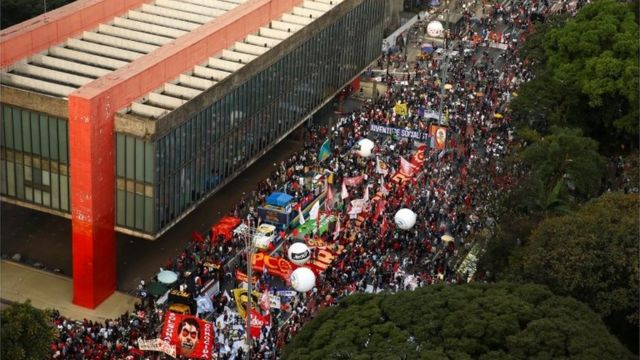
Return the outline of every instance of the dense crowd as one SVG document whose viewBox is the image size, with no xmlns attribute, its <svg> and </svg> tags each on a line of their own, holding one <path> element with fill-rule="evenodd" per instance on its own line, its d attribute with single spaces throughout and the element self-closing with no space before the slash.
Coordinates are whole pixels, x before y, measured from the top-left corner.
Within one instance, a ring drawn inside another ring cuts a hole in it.
<svg viewBox="0 0 640 360">
<path fill-rule="evenodd" d="M 441 96 L 444 58 L 436 56 L 414 58 L 384 54 L 378 66 L 382 69 L 392 66 L 409 71 L 401 73 L 387 71 L 382 79 L 387 89 L 378 100 L 366 102 L 360 110 L 344 116 L 331 128 L 317 126 L 308 129 L 303 149 L 284 162 L 276 164 L 274 172 L 252 193 L 245 195 L 229 214 L 259 222 L 255 210 L 274 191 L 286 191 L 298 202 L 307 203 L 320 189 L 307 186 L 300 179 L 311 173 L 332 172 L 335 197 L 331 208 L 342 227 L 314 236 L 328 244 L 344 247 L 331 266 L 319 276 L 314 289 L 285 302 L 283 309 L 272 314 L 272 326 L 264 329 L 252 346 L 253 359 L 276 359 L 282 348 L 319 309 L 333 305 L 342 298 L 355 292 L 399 291 L 437 283 L 466 282 L 471 274 L 456 271 L 456 264 L 470 234 L 493 223 L 491 210 L 498 195 L 514 181 L 505 161 L 505 155 L 511 139 L 509 115 L 506 106 L 519 84 L 530 79 L 531 74 L 518 56 L 517 45 L 531 29 L 530 19 L 534 13 L 543 15 L 550 7 L 536 1 L 526 0 L 505 9 L 497 4 L 480 17 L 469 8 L 463 11 L 464 23 L 452 36 L 452 48 L 460 50 L 471 49 L 466 56 L 448 61 L 447 84 L 453 85 Z M 198 296 L 208 281 L 217 279 L 223 284 L 221 292 L 213 298 L 213 312 L 207 315 L 215 323 L 216 337 L 214 352 L 221 359 L 238 359 L 244 356 L 244 320 L 237 314 L 233 297 L 226 291 L 235 284 L 235 269 L 245 267 L 244 239 L 237 235 L 227 238 L 205 234 L 195 234 L 192 243 L 175 259 L 167 261 L 161 268 L 179 273 L 178 283 Z M 163 354 L 137 351 L 136 339 L 157 337 L 164 311 L 141 283 L 140 302 L 133 313 L 102 323 L 68 320 L 54 312 L 53 317 L 60 335 L 51 346 L 52 358 L 81 359 L 166 358 Z M 442 107 L 448 132 L 445 150 L 428 149 L 424 164 L 410 181 L 400 184 L 392 182 L 391 175 L 398 169 L 400 156 L 409 159 L 421 144 L 415 140 L 391 137 L 368 131 L 372 124 L 425 131 L 433 120 L 424 114 L 436 112 Z M 362 221 L 355 221 L 348 214 L 350 200 L 371 197 L 378 191 L 388 192 L 382 213 L 378 215 L 374 203 Z M 392 216 L 401 208 L 411 208 L 417 215 L 417 224 L 409 231 L 397 230 Z M 354 146 L 365 136 L 376 143 L 373 156 L 366 158 L 355 155 Z M 340 197 L 342 179 L 363 175 L 364 181 L 348 189 L 349 198 Z M 274 290 L 276 282 L 266 272 L 257 274 L 259 291 Z M 332 140 L 332 156 L 321 164 L 317 158 L 319 149 L 327 137 Z M 291 234 L 283 234 L 283 245 L 275 254 L 286 257 L 286 249 L 294 240 Z M 408 104 L 409 113 L 402 116 L 393 110 L 398 102 Z M 380 161 L 390 167 L 387 175 L 375 170 Z M 491 42 L 505 45 L 506 51 L 487 47 Z M 212 271 L 205 263 L 220 264 L 220 271 Z M 424 22 L 415 26 L 419 34 L 425 31 Z M 490 34 L 499 30 L 503 35 L 492 39 Z M 443 241 L 443 235 L 450 235 L 455 241 Z"/>
</svg>

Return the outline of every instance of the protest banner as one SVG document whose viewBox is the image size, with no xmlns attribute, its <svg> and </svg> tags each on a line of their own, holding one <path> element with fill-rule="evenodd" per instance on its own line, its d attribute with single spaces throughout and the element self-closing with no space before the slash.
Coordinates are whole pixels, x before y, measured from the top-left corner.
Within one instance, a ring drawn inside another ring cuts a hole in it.
<svg viewBox="0 0 640 360">
<path fill-rule="evenodd" d="M 248 297 L 248 293 L 247 289 L 239 288 L 235 288 L 237 289 L 233 289 L 233 293 L 236 306 L 237 310 L 241 317 L 246 318 L 246 312 L 247 302 L 249 301 Z M 259 301 L 261 293 L 252 290 L 251 308 L 256 307 Z"/>
<path fill-rule="evenodd" d="M 162 332 L 162 340 L 168 344 L 169 348 L 165 345 L 162 345 L 164 350 L 171 351 L 169 347 L 174 347 L 176 355 L 181 355 L 189 358 L 208 359 L 212 358 L 212 351 L 214 339 L 214 332 L 212 324 L 196 317 L 192 315 L 177 314 L 172 312 L 166 312 Z"/>
</svg>

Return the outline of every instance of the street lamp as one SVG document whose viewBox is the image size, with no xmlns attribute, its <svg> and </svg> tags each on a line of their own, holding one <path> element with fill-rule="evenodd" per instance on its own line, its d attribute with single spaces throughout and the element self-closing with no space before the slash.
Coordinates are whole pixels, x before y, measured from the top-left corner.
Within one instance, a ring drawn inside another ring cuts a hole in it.
<svg viewBox="0 0 640 360">
<path fill-rule="evenodd" d="M 442 76 L 441 93 L 441 97 L 439 106 L 438 115 L 439 125 L 443 125 L 444 121 L 443 116 L 443 109 L 445 93 L 445 86 L 447 81 L 448 67 L 448 42 L 449 20 L 450 13 L 449 8 L 449 2 L 445 2 L 445 10 L 447 13 L 445 25 L 446 29 L 443 29 L 442 33 L 444 38 L 444 48 L 443 63 Z M 430 25 L 437 22 L 440 26 L 432 26 L 435 28 L 443 28 L 441 24 L 437 21 L 434 21 L 428 25 Z"/>
<path fill-rule="evenodd" d="M 245 226 L 240 230 L 240 234 L 245 243 L 245 251 L 247 258 L 247 268 L 246 272 L 247 276 L 247 295 L 246 324 L 246 341 L 248 349 L 246 359 L 251 360 L 251 314 L 252 292 L 252 259 L 254 251 L 253 244 L 253 240 L 256 230 L 254 226 L 253 219 L 249 218 L 246 222 L 243 222 Z"/>
</svg>

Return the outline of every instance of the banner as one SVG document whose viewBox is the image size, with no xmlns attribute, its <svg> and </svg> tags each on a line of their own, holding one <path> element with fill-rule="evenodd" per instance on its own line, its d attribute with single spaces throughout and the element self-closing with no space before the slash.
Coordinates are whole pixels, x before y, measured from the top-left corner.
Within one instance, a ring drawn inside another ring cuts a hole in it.
<svg viewBox="0 0 640 360">
<path fill-rule="evenodd" d="M 214 337 L 214 332 L 212 324 L 196 317 L 192 315 L 185 315 L 168 312 L 165 315 L 164 324 L 162 330 L 162 340 L 176 347 L 176 354 L 191 358 L 206 359 L 211 359 Z"/>
<path fill-rule="evenodd" d="M 238 312 L 242 318 L 246 318 L 246 312 L 247 302 L 249 301 L 248 297 L 248 293 L 247 289 L 241 288 L 233 289 L 233 293 L 236 306 Z M 251 307 L 253 308 L 257 306 L 261 294 L 255 291 L 252 291 L 252 296 Z"/>
<path fill-rule="evenodd" d="M 247 274 L 237 269 L 236 268 L 235 276 L 236 280 L 240 282 L 249 282 L 247 281 L 248 279 Z M 254 275 L 252 275 L 252 284 L 256 284 L 258 277 Z"/>
<path fill-rule="evenodd" d="M 425 142 L 429 139 L 429 134 L 425 132 L 418 130 L 411 130 L 402 128 L 398 128 L 387 126 L 371 124 L 369 130 L 372 132 L 390 135 L 394 135 L 398 137 L 408 138 Z"/>
<path fill-rule="evenodd" d="M 161 339 L 151 339 L 147 340 L 143 339 L 138 339 L 139 350 L 146 351 L 155 351 L 162 352 L 174 358 L 176 357 L 176 347 L 171 345 L 167 342 Z"/>
<path fill-rule="evenodd" d="M 363 182 L 364 178 L 362 175 L 354 177 L 346 178 L 343 179 L 343 184 L 345 184 L 347 186 L 355 186 L 360 184 Z"/>
<path fill-rule="evenodd" d="M 261 331 L 263 326 L 270 326 L 271 321 L 270 314 L 262 315 L 252 309 L 251 311 L 250 332 L 251 337 L 255 339 L 259 339 L 261 335 Z"/>
<path fill-rule="evenodd" d="M 291 272 L 299 267 L 288 260 L 284 258 L 279 257 L 275 257 L 262 253 L 257 253 L 252 256 L 252 265 L 254 270 L 257 271 L 262 272 L 266 269 L 269 274 L 274 276 L 278 276 L 286 282 L 288 281 L 291 274 Z"/>
<path fill-rule="evenodd" d="M 318 162 L 321 162 L 327 159 L 331 154 L 331 145 L 329 139 L 327 139 L 321 146 L 319 150 L 318 157 Z"/>
<path fill-rule="evenodd" d="M 402 103 L 398 102 L 394 107 L 394 110 L 397 115 L 402 116 L 407 116 L 408 114 L 408 107 L 406 103 Z"/>
<path fill-rule="evenodd" d="M 447 128 L 444 126 L 440 126 L 435 124 L 431 124 L 429 128 L 429 133 L 431 137 L 431 148 L 444 149 L 446 145 L 447 132 Z"/>
</svg>

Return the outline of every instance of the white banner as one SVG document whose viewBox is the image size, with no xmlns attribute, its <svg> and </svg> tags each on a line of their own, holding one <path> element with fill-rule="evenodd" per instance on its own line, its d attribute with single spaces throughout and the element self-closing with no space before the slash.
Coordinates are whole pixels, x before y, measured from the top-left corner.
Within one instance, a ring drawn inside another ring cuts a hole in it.
<svg viewBox="0 0 640 360">
<path fill-rule="evenodd" d="M 176 347 L 161 339 L 151 339 L 147 340 L 143 339 L 138 339 L 139 349 L 143 351 L 155 351 L 162 352 L 174 358 L 176 357 Z"/>
</svg>

